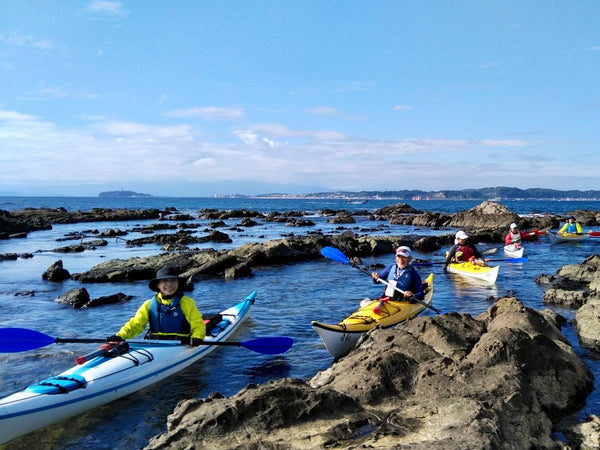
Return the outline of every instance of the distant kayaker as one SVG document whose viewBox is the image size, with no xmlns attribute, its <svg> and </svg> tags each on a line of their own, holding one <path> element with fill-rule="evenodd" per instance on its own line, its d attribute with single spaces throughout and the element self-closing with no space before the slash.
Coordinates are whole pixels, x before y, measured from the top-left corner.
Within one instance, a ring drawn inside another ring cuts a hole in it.
<svg viewBox="0 0 600 450">
<path fill-rule="evenodd" d="M 444 271 L 447 267 L 449 263 L 456 262 L 471 262 L 478 265 L 484 265 L 489 259 L 484 259 L 481 253 L 474 244 L 467 242 L 469 236 L 463 230 L 459 230 L 455 236 L 455 243 L 447 253 L 447 256 L 444 265 Z"/>
<path fill-rule="evenodd" d="M 562 226 L 558 232 L 558 234 L 583 234 L 583 230 L 580 224 L 578 223 L 573 215 L 569 215 L 567 218 L 567 222 Z"/>
<path fill-rule="evenodd" d="M 385 267 L 381 273 L 374 272 L 370 273 L 375 283 L 381 278 L 396 286 L 400 290 L 404 291 L 404 298 L 409 300 L 412 296 L 423 301 L 424 295 L 421 277 L 416 270 L 410 263 L 412 259 L 412 252 L 410 248 L 406 246 L 401 246 L 396 249 L 396 256 L 395 263 Z M 397 300 L 401 299 L 401 293 L 388 287 L 383 296 L 388 296 Z"/>
<path fill-rule="evenodd" d="M 189 338 L 190 344 L 195 346 L 206 337 L 206 326 L 194 300 L 183 294 L 185 287 L 185 281 L 172 266 L 164 266 L 157 271 L 156 278 L 150 281 L 148 287 L 157 294 L 154 297 L 145 301 L 130 320 L 114 335 L 107 338 L 108 342 L 117 342 L 135 337 L 149 325 L 149 329 L 145 337 L 149 339 L 174 339 Z"/>
<path fill-rule="evenodd" d="M 531 233 L 524 232 L 519 230 L 516 223 L 511 223 L 509 231 L 505 237 L 505 245 L 515 244 L 517 246 L 521 245 L 521 240 L 530 238 Z"/>
</svg>

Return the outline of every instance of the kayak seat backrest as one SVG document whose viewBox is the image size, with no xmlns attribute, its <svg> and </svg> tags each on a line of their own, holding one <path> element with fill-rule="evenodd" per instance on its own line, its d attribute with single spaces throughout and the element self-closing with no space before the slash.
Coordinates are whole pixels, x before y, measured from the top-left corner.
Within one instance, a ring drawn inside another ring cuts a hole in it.
<svg viewBox="0 0 600 450">
<path fill-rule="evenodd" d="M 55 376 L 40 381 L 36 384 L 29 386 L 25 389 L 27 392 L 31 392 L 39 394 L 64 394 L 74 390 L 86 387 L 87 381 L 82 377 L 78 375 L 71 375 L 69 376 Z"/>
<path fill-rule="evenodd" d="M 205 314 L 203 317 L 207 332 L 209 331 L 222 321 L 223 319 L 222 315 L 218 313 L 214 313 L 216 314 Z"/>
</svg>

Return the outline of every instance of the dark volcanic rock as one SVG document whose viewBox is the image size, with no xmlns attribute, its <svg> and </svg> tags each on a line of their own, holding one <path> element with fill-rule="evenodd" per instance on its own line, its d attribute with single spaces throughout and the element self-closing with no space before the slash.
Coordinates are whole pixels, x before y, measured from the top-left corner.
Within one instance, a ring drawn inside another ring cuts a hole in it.
<svg viewBox="0 0 600 450">
<path fill-rule="evenodd" d="M 42 275 L 42 279 L 54 282 L 61 282 L 65 280 L 70 278 L 71 276 L 68 270 L 64 269 L 62 260 L 58 260 L 49 267 Z"/>
<path fill-rule="evenodd" d="M 110 295 L 91 299 L 88 303 L 84 305 L 85 308 L 94 307 L 110 304 L 118 304 L 126 302 L 132 299 L 134 297 L 121 293 Z"/>
<path fill-rule="evenodd" d="M 392 329 L 373 329 L 356 349 L 307 382 L 293 379 L 283 379 L 260 386 L 251 385 L 228 399 L 216 394 L 206 399 L 182 401 L 168 420 L 168 432 L 149 441 L 148 449 L 221 448 L 251 449 L 390 448 L 433 449 L 468 449 L 559 448 L 553 437 L 554 429 L 564 417 L 581 407 L 593 387 L 592 375 L 561 333 L 554 314 L 550 312 L 539 313 L 525 307 L 516 298 L 503 298 L 478 317 L 455 313 L 433 317 L 417 317 Z"/>
<path fill-rule="evenodd" d="M 73 308 L 80 308 L 87 304 L 90 300 L 90 296 L 86 288 L 78 288 L 70 291 L 57 297 L 55 300 L 58 303 L 67 304 L 73 306 Z"/>
</svg>

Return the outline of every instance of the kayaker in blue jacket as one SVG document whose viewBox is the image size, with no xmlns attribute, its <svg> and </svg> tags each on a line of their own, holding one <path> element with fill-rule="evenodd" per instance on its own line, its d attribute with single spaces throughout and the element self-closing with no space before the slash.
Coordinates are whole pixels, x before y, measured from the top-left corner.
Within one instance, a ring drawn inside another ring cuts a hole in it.
<svg viewBox="0 0 600 450">
<path fill-rule="evenodd" d="M 189 338 L 191 345 L 196 345 L 206 337 L 206 327 L 202 316 L 193 299 L 183 294 L 185 282 L 172 266 L 165 266 L 157 271 L 156 278 L 150 281 L 148 287 L 157 294 L 154 297 L 145 301 L 130 320 L 114 335 L 107 338 L 108 342 L 117 342 L 135 337 L 149 325 L 149 329 L 146 338 L 153 339 L 174 339 Z"/>
<path fill-rule="evenodd" d="M 399 289 L 404 291 L 404 299 L 409 299 L 414 297 L 423 301 L 424 295 L 422 281 L 420 276 L 414 267 L 410 263 L 412 259 L 412 252 L 409 247 L 401 246 L 396 249 L 396 262 L 387 266 L 380 273 L 374 272 L 370 273 L 375 283 L 381 278 L 395 285 Z M 402 294 L 395 290 L 391 293 L 389 287 L 384 294 L 398 300 Z"/>
<path fill-rule="evenodd" d="M 563 233 L 572 234 L 583 234 L 583 230 L 580 224 L 578 223 L 573 215 L 569 215 L 567 218 L 567 222 L 562 226 L 558 232 L 558 234 L 565 234 Z"/>
</svg>

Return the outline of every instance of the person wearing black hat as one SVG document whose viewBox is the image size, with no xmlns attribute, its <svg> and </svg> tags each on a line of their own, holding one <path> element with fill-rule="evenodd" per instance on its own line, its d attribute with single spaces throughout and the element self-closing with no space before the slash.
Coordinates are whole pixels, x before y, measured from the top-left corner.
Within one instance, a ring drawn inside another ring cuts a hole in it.
<svg viewBox="0 0 600 450">
<path fill-rule="evenodd" d="M 206 327 L 201 314 L 197 308 L 194 300 L 182 293 L 185 288 L 185 279 L 181 278 L 173 266 L 164 266 L 157 271 L 156 278 L 150 281 L 148 287 L 157 294 L 154 297 L 145 301 L 130 320 L 114 335 L 107 337 L 108 342 L 117 342 L 134 337 L 143 331 L 149 324 L 149 329 L 146 335 L 147 339 L 181 339 L 189 338 L 191 345 L 196 345 L 206 337 Z"/>
<path fill-rule="evenodd" d="M 567 222 L 562 226 L 558 232 L 558 234 L 583 234 L 583 230 L 580 224 L 578 223 L 573 215 L 569 215 L 567 218 Z"/>
</svg>

